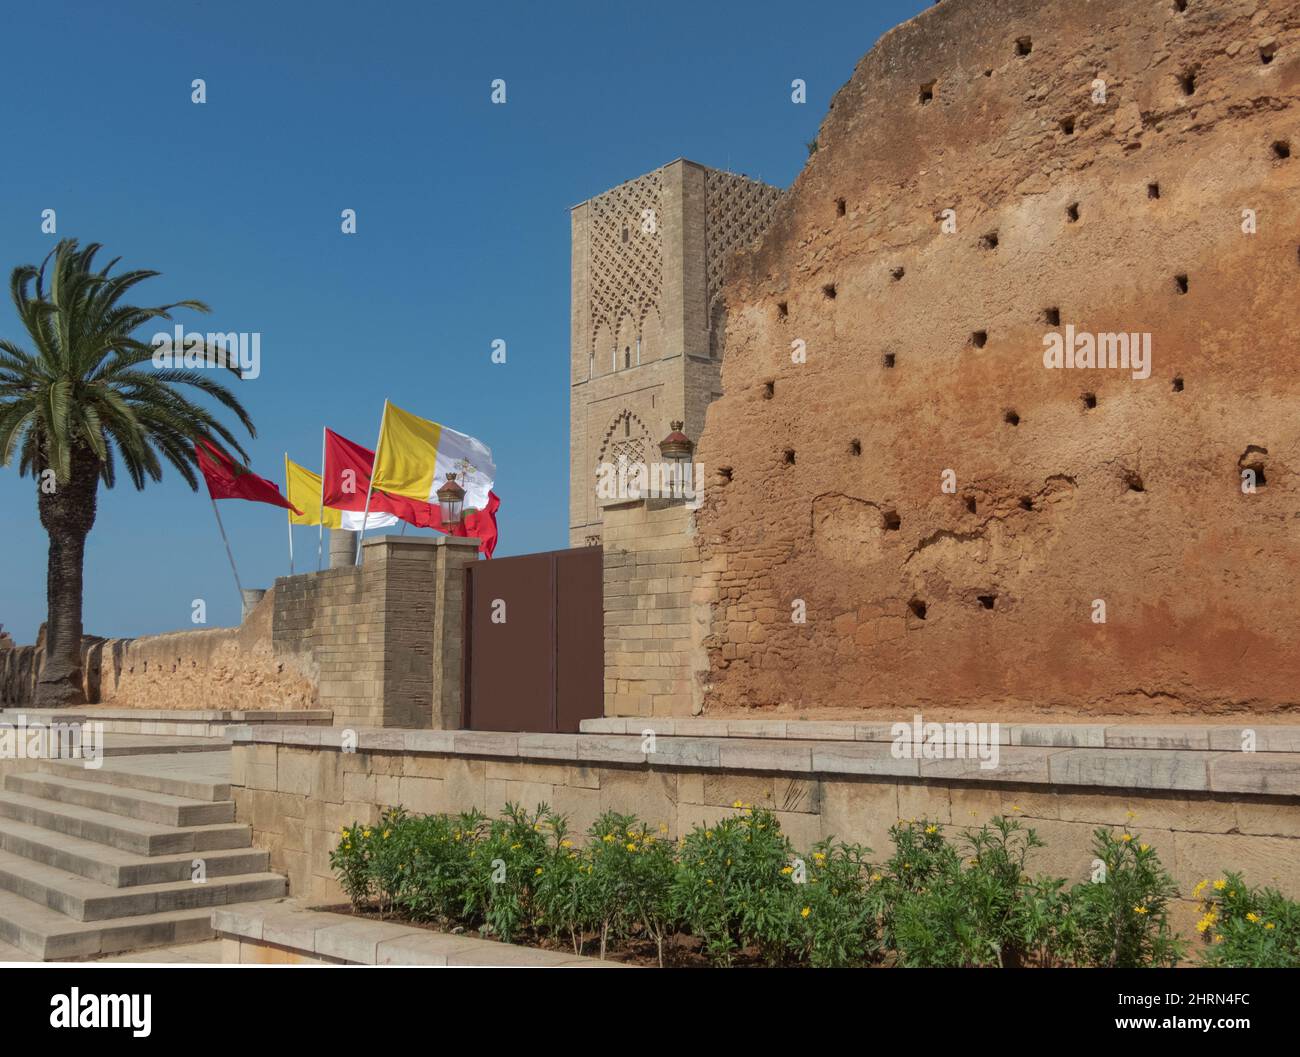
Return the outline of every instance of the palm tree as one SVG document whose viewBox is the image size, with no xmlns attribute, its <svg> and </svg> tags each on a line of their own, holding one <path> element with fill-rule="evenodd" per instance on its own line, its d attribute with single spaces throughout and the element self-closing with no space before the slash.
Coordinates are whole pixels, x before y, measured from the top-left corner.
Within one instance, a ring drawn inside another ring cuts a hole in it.
<svg viewBox="0 0 1300 1057">
<path fill-rule="evenodd" d="M 134 286 L 160 273 L 146 269 L 110 275 L 120 257 L 96 271 L 94 259 L 102 246 L 63 239 L 40 266 L 19 266 L 11 274 L 11 297 L 33 352 L 0 339 L 0 466 L 18 458 L 19 474 L 35 479 L 40 520 L 48 536 L 46 651 L 34 703 L 46 707 L 83 703 L 81 660 L 84 545 L 95 519 L 98 485 L 114 486 L 119 462 L 137 489 L 162 478 L 162 459 L 172 464 L 193 490 L 197 488 L 195 441 L 218 437 L 247 460 L 233 434 L 207 409 L 189 400 L 179 387 L 192 386 L 233 412 L 250 436 L 256 435 L 251 419 L 230 390 L 208 371 L 153 366 L 154 347 L 131 335 L 150 320 L 170 320 L 173 308 L 209 311 L 205 303 L 189 300 L 149 308 L 120 303 Z M 205 343 L 201 350 L 203 363 L 221 365 L 222 359 Z"/>
</svg>

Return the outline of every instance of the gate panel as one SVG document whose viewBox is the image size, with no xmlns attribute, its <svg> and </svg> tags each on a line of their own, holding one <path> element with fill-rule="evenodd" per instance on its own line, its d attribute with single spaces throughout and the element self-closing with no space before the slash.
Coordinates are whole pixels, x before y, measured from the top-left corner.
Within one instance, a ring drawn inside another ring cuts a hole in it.
<svg viewBox="0 0 1300 1057">
<path fill-rule="evenodd" d="M 600 717 L 603 713 L 603 674 L 604 656 L 603 613 L 603 550 L 599 547 L 585 547 L 558 553 L 556 557 L 556 727 L 557 732 L 577 733 L 581 719 Z"/>
<path fill-rule="evenodd" d="M 533 732 L 578 732 L 580 720 L 603 715 L 603 551 L 597 546 L 476 562 L 466 567 L 465 672 L 465 725 L 468 729 Z M 504 604 L 504 621 L 493 621 L 493 613 L 501 613 Z"/>
<path fill-rule="evenodd" d="M 506 731 L 551 731 L 554 693 L 554 564 L 548 553 L 477 562 L 467 567 L 469 604 L 466 695 L 467 726 L 472 729 Z M 504 622 L 492 622 L 497 600 L 504 603 Z"/>
</svg>

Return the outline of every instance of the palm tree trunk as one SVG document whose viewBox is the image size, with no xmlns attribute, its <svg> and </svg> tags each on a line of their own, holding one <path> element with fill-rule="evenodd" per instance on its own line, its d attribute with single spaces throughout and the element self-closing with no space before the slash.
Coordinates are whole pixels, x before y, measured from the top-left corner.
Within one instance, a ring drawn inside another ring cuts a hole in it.
<svg viewBox="0 0 1300 1057">
<path fill-rule="evenodd" d="M 84 542 L 95 520 L 99 463 L 90 449 L 79 446 L 72 452 L 70 481 L 55 483 L 50 475 L 37 473 L 38 511 L 49 538 L 47 569 L 47 618 L 44 657 L 33 703 L 39 707 L 59 707 L 85 703 L 82 672 L 82 625 Z"/>
</svg>

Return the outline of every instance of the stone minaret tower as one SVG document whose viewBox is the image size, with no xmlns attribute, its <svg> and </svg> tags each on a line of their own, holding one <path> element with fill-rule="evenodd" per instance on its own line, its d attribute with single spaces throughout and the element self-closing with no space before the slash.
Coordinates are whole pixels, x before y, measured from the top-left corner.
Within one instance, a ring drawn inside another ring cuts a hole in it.
<svg viewBox="0 0 1300 1057">
<path fill-rule="evenodd" d="M 767 225 L 782 191 L 748 178 L 680 159 L 572 207 L 570 545 L 600 544 L 602 516 L 595 490 L 597 467 L 603 462 L 657 460 L 659 443 L 675 420 L 684 421 L 686 435 L 698 441 L 709 402 L 721 394 L 721 362 L 726 313 L 720 294 L 725 261 L 730 251 L 760 235 Z"/>
</svg>

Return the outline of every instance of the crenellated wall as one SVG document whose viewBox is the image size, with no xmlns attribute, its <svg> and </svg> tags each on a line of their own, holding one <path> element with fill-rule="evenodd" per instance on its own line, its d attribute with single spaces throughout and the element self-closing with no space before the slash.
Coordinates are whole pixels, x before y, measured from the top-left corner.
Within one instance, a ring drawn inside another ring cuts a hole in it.
<svg viewBox="0 0 1300 1057">
<path fill-rule="evenodd" d="M 710 406 L 698 454 L 716 478 L 698 522 L 704 558 L 719 576 L 710 640 L 710 706 L 1047 707 L 1072 713 L 1290 711 L 1300 707 L 1300 384 L 1295 319 L 1300 290 L 1300 9 L 1297 0 L 1193 0 L 1188 4 L 1113 0 L 946 0 L 884 36 L 834 98 L 810 159 L 758 246 L 731 266 L 722 398 Z M 1046 368 L 1044 337 L 1075 331 L 1150 335 L 1150 377 L 1107 367 Z M 1243 493 L 1243 470 L 1258 487 Z"/>
</svg>

